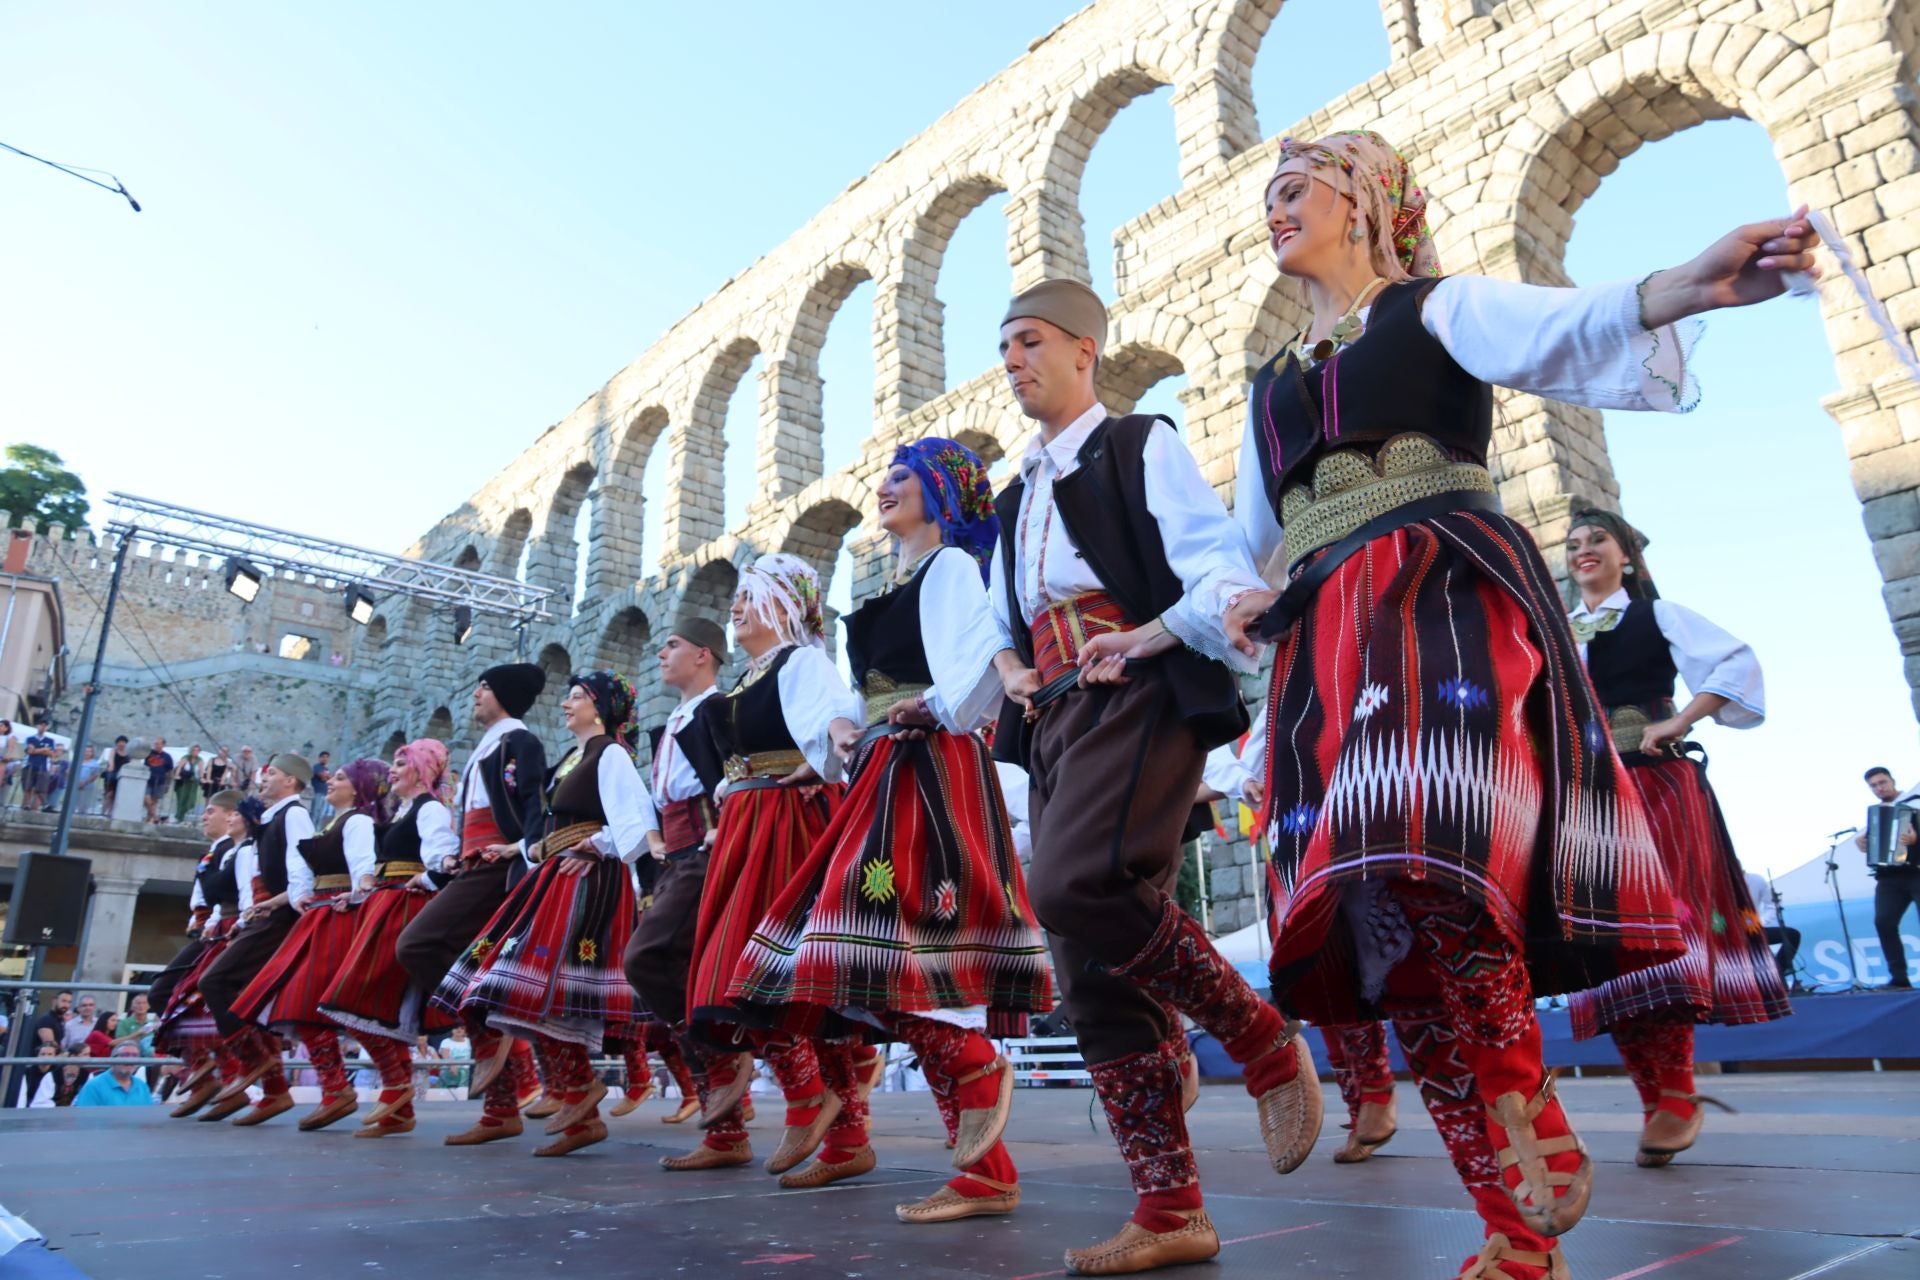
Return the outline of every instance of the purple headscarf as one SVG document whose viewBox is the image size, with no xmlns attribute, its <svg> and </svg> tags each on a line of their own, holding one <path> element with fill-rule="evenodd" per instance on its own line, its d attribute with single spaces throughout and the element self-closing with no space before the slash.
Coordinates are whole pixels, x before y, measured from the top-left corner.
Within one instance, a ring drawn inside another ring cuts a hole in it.
<svg viewBox="0 0 1920 1280">
<path fill-rule="evenodd" d="M 999 531 L 986 465 L 975 452 L 952 438 L 928 437 L 898 447 L 891 464 L 907 466 L 921 482 L 925 508 L 931 520 L 939 526 L 942 542 L 967 552 L 978 562 L 984 581 Z"/>
</svg>

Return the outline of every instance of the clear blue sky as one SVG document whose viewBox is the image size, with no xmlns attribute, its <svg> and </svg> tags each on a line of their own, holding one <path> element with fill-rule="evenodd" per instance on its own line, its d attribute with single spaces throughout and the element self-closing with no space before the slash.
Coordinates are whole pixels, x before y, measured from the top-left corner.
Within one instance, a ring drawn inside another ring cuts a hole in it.
<svg viewBox="0 0 1920 1280">
<path fill-rule="evenodd" d="M 903 6 L 841 0 L 831 5 L 737 4 L 725 22 L 689 6 L 440 4 L 8 6 L 9 38 L 0 49 L 0 142 L 120 174 L 147 211 L 28 162 L 0 154 L 0 204 L 9 230 L 0 285 L 0 437 L 55 447 L 99 494 L 114 487 L 376 546 L 402 548 L 727 278 L 783 238 L 860 174 L 1017 56 L 1078 2 Z M 1861 808 L 1860 768 L 1880 761 L 1915 779 L 1914 723 L 1836 429 L 1817 401 L 1837 385 L 1814 307 L 1785 303 L 1713 320 L 1699 362 L 1707 404 L 1689 419 L 1609 414 L 1609 437 L 1629 514 L 1648 530 L 1661 588 L 1754 642 L 1768 667 L 1772 719 L 1759 731 L 1703 733 L 1736 839 L 1751 864 L 1791 866 Z M 1582 282 L 1634 275 L 1688 256 L 1735 219 L 1781 209 L 1785 187 L 1763 134 L 1737 121 L 1700 128 L 1635 154 L 1580 212 L 1569 267 Z M 1276 133 L 1386 64 L 1386 44 L 1372 0 L 1289 0 L 1255 67 L 1262 129 Z M 1110 231 L 1177 187 L 1171 113 L 1165 90 L 1123 110 L 1092 155 L 1082 197 L 1097 284 L 1111 282 Z M 953 382 L 986 368 L 1008 282 L 1000 199 L 963 222 L 941 276 Z M 828 465 L 845 459 L 868 426 L 872 376 L 869 284 L 838 315 L 824 355 Z M 752 486 L 748 446 L 730 450 L 729 507 L 737 514 Z M 751 406 L 737 396 L 729 438 L 745 445 Z M 645 480 L 651 497 L 664 482 L 661 449 Z M 1177 414 L 1171 380 L 1148 403 Z"/>
</svg>

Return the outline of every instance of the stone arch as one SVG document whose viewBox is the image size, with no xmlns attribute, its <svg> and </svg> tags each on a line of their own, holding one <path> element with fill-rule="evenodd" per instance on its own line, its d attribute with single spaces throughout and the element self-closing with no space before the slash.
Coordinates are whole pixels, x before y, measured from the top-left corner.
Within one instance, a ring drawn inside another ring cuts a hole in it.
<svg viewBox="0 0 1920 1280">
<path fill-rule="evenodd" d="M 1079 207 L 1080 185 L 1091 150 L 1118 112 L 1134 100 L 1178 81 L 1178 76 L 1165 64 L 1150 59 L 1150 45 L 1133 46 L 1136 58 L 1096 74 L 1092 71 L 1077 85 L 1064 89 L 1068 99 L 1051 116 L 1041 148 L 1037 184 L 1010 200 L 1008 212 L 1017 242 L 1033 248 L 1015 264 L 1014 288 L 1024 289 L 1046 278 L 1066 277 L 1090 283 L 1091 277 L 1084 224 Z"/>
<path fill-rule="evenodd" d="M 651 653 L 650 640 L 650 623 L 645 613 L 637 606 L 629 606 L 616 612 L 602 630 L 595 651 L 595 666 L 618 671 L 638 684 L 645 674 L 644 668 Z"/>
<path fill-rule="evenodd" d="M 469 542 L 458 554 L 452 562 L 453 567 L 467 570 L 480 571 L 482 563 L 482 558 L 478 548 Z"/>
<path fill-rule="evenodd" d="M 519 578 L 522 552 L 526 549 L 532 527 L 532 514 L 527 507 L 518 507 L 507 516 L 494 543 L 491 559 L 487 563 L 486 571 L 495 576 L 511 579 Z"/>
<path fill-rule="evenodd" d="M 808 563 L 820 575 L 823 598 L 830 587 L 833 567 L 847 534 L 859 525 L 862 515 L 848 493 L 822 494 L 791 521 L 776 546 L 778 550 L 795 555 Z M 836 488 L 852 489 L 851 483 Z"/>
<path fill-rule="evenodd" d="M 976 429 L 961 430 L 953 439 L 979 455 L 982 462 L 990 467 L 1006 455 L 999 439 L 991 433 Z"/>
<path fill-rule="evenodd" d="M 1096 390 L 1102 404 L 1116 415 L 1130 414 L 1142 396 L 1152 387 L 1166 378 L 1188 372 L 1180 358 L 1167 350 L 1138 341 L 1110 348 L 1101 361 L 1096 378 Z"/>
<path fill-rule="evenodd" d="M 763 414 L 757 436 L 759 500 L 775 503 L 801 490 L 823 475 L 823 380 L 819 363 L 829 330 L 843 304 L 855 289 L 875 276 L 857 254 L 846 253 L 822 271 L 803 294 L 782 341 L 780 354 L 771 366 L 773 415 Z M 879 330 L 877 304 L 872 332 Z"/>
<path fill-rule="evenodd" d="M 666 499 L 667 546 L 682 554 L 692 554 L 725 531 L 724 467 L 726 450 L 725 427 L 729 404 L 747 370 L 762 351 L 761 344 L 752 337 L 739 337 L 726 344 L 713 359 L 696 392 L 685 427 L 675 435 L 674 468 Z M 760 416 L 763 423 L 768 416 L 764 396 Z"/>
<path fill-rule="evenodd" d="M 382 749 L 380 758 L 386 761 L 391 762 L 396 752 L 407 743 L 408 739 L 403 731 L 396 729 L 388 737 Z M 448 722 L 449 733 L 451 730 L 451 718 L 449 713 Z"/>
<path fill-rule="evenodd" d="M 659 405 L 648 405 L 635 412 L 615 439 L 611 453 L 591 492 L 592 511 L 587 554 L 584 600 L 604 600 L 629 587 L 645 575 L 643 559 L 644 501 L 641 480 L 651 454 L 669 424 L 669 414 Z"/>
<path fill-rule="evenodd" d="M 423 735 L 449 744 L 453 741 L 454 725 L 450 709 L 444 705 L 439 705 L 429 714 Z M 393 737 L 403 737 L 397 731 Z"/>
<path fill-rule="evenodd" d="M 683 606 L 691 612 L 723 626 L 727 625 L 729 612 L 739 579 L 739 570 L 729 559 L 716 558 L 700 566 L 691 577 L 683 594 Z"/>
<path fill-rule="evenodd" d="M 1253 63 L 1284 0 L 1227 0 L 1206 11 L 1196 70 L 1176 87 L 1173 103 L 1177 135 L 1181 140 L 1181 179 L 1185 185 L 1257 144 L 1262 137 L 1252 86 Z"/>
<path fill-rule="evenodd" d="M 556 641 L 543 645 L 535 661 L 546 677 L 545 685 L 532 707 L 522 718 L 532 732 L 541 738 L 551 749 L 566 738 L 567 732 L 560 717 L 560 704 L 566 695 L 569 677 L 574 673 L 573 660 L 566 646 Z"/>
<path fill-rule="evenodd" d="M 906 414 L 946 392 L 944 306 L 938 296 L 939 275 L 950 243 L 961 222 L 992 197 L 1009 189 L 999 176 L 965 171 L 958 176 L 936 180 L 936 193 L 912 219 L 901 247 L 900 270 L 884 285 L 876 302 L 876 326 L 893 337 L 891 348 L 883 347 L 877 359 L 877 409 L 882 417 Z"/>
<path fill-rule="evenodd" d="M 596 477 L 596 469 L 590 461 L 582 460 L 574 463 L 564 471 L 554 489 L 538 535 L 529 546 L 526 573 L 528 584 L 551 590 L 549 606 L 558 616 L 565 617 L 573 611 L 577 560 L 580 551 L 575 538 L 575 526 Z"/>
</svg>

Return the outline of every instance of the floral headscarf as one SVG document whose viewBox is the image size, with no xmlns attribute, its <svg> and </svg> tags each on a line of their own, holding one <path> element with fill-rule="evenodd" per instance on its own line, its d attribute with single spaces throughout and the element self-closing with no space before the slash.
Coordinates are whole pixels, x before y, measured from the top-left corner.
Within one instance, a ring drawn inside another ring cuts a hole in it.
<svg viewBox="0 0 1920 1280">
<path fill-rule="evenodd" d="M 1278 167 L 1265 192 L 1270 201 L 1273 184 L 1290 162 L 1302 162 L 1316 171 L 1314 176 L 1350 199 L 1363 220 L 1375 272 L 1390 283 L 1440 275 L 1440 264 L 1426 220 L 1427 194 L 1414 181 L 1404 156 L 1378 133 L 1369 130 L 1336 133 L 1309 143 L 1286 137 L 1280 146 Z"/>
<path fill-rule="evenodd" d="M 1615 512 L 1589 507 L 1576 511 L 1569 524 L 1569 535 L 1575 529 L 1583 527 L 1597 528 L 1608 534 L 1623 550 L 1626 571 L 1623 577 L 1623 586 L 1631 600 L 1652 600 L 1658 598 L 1658 593 L 1643 554 L 1649 539 Z M 1573 589 L 1569 579 L 1570 598 Z"/>
<path fill-rule="evenodd" d="M 341 773 L 353 784 L 355 801 L 351 812 L 363 814 L 378 821 L 382 816 L 383 802 L 388 793 L 390 780 L 389 767 L 385 762 L 370 758 L 359 758 L 341 767 Z"/>
<path fill-rule="evenodd" d="M 634 687 L 624 675 L 610 670 L 595 670 L 572 675 L 568 685 L 581 687 L 590 697 L 608 734 L 622 744 L 631 755 L 637 748 L 638 727 L 633 718 L 637 695 Z"/>
<path fill-rule="evenodd" d="M 808 564 L 791 554 L 775 552 L 762 555 L 741 575 L 736 594 L 745 596 L 751 612 L 786 643 L 805 644 L 825 648 L 823 607 L 818 575 Z"/>
<path fill-rule="evenodd" d="M 943 544 L 964 550 L 976 560 L 985 578 L 999 530 L 987 468 L 977 454 L 956 440 L 939 437 L 929 437 L 899 446 L 890 465 L 906 465 L 921 481 L 926 509 L 931 520 L 939 526 Z"/>
<path fill-rule="evenodd" d="M 433 738 L 423 738 L 407 743 L 395 751 L 396 762 L 412 766 L 424 794 L 444 804 L 449 802 L 451 794 L 451 782 L 448 772 L 448 751 L 445 743 Z"/>
</svg>

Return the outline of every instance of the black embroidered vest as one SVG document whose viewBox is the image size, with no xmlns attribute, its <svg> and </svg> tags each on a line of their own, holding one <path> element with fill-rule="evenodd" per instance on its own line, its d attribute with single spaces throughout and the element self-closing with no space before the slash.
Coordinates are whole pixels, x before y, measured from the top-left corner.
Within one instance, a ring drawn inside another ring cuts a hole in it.
<svg viewBox="0 0 1920 1280">
<path fill-rule="evenodd" d="M 1673 699 L 1678 673 L 1668 641 L 1659 628 L 1652 601 L 1633 600 L 1612 630 L 1596 633 L 1587 645 L 1587 671 L 1602 705 L 1610 711 L 1623 706 L 1647 706 Z"/>
</svg>

